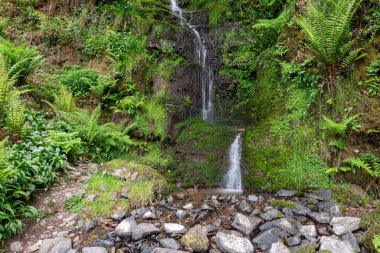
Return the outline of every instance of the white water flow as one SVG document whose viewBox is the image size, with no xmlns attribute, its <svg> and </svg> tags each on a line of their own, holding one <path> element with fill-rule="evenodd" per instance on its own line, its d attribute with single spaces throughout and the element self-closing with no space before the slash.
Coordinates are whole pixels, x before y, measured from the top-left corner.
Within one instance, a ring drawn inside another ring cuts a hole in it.
<svg viewBox="0 0 380 253">
<path fill-rule="evenodd" d="M 213 122 L 213 93 L 214 77 L 213 72 L 207 61 L 207 49 L 204 42 L 201 37 L 195 26 L 194 26 L 187 22 L 183 16 L 183 12 L 178 5 L 176 0 L 171 0 L 171 9 L 173 14 L 180 19 L 180 25 L 186 24 L 190 29 L 193 33 L 195 38 L 196 48 L 195 53 L 196 63 L 200 65 L 202 69 L 201 81 L 202 87 L 202 117 L 204 121 L 211 123 Z"/>
<path fill-rule="evenodd" d="M 230 147 L 229 152 L 229 169 L 227 173 L 224 177 L 223 188 L 227 190 L 241 191 L 243 190 L 241 176 L 240 165 L 241 161 L 242 145 L 242 140 L 241 133 L 239 133 Z"/>
</svg>

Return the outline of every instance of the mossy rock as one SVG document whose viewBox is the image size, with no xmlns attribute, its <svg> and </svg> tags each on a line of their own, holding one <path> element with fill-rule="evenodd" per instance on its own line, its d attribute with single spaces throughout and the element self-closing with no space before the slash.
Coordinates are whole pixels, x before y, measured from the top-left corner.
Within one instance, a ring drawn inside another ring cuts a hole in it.
<svg viewBox="0 0 380 253">
<path fill-rule="evenodd" d="M 119 159 L 115 159 L 101 166 L 101 170 L 102 169 L 108 174 L 122 179 L 134 181 L 139 180 L 148 180 L 153 178 L 159 180 L 165 180 L 165 178 L 155 170 L 149 166 L 142 164 L 135 163 L 124 160 Z"/>
<path fill-rule="evenodd" d="M 280 199 L 278 200 L 273 200 L 272 202 L 272 206 L 279 208 L 288 208 L 293 209 L 297 208 L 297 204 L 295 204 L 295 203 L 291 201 L 288 201 Z"/>
<path fill-rule="evenodd" d="M 361 219 L 360 227 L 365 230 L 369 229 L 371 227 L 376 225 L 380 226 L 380 207 L 377 207 L 376 209 L 371 212 L 364 215 Z"/>
<path fill-rule="evenodd" d="M 376 252 L 376 251 L 372 242 L 375 235 L 380 235 L 380 224 L 376 224 L 378 225 L 371 226 L 359 239 L 359 244 L 363 246 L 369 252 Z"/>
<path fill-rule="evenodd" d="M 83 207 L 89 210 L 91 216 L 108 216 L 118 211 L 126 211 L 141 207 L 150 205 L 168 194 L 173 190 L 173 186 L 168 183 L 166 179 L 152 168 L 145 165 L 133 163 L 118 159 L 110 161 L 102 166 L 103 172 L 92 176 L 86 186 L 87 192 L 81 203 Z M 98 196 L 92 200 L 86 198 L 91 195 Z"/>
</svg>

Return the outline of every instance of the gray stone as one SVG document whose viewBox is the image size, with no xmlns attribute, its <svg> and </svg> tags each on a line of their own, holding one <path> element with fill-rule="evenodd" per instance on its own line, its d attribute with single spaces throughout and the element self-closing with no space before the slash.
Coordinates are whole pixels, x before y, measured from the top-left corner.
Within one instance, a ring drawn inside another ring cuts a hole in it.
<svg viewBox="0 0 380 253">
<path fill-rule="evenodd" d="M 287 238 L 286 241 L 287 245 L 290 246 L 295 246 L 300 244 L 301 243 L 301 239 L 300 236 L 292 236 L 294 237 Z"/>
<path fill-rule="evenodd" d="M 87 199 L 91 202 L 95 201 L 98 197 L 98 195 L 96 194 L 91 194 L 87 196 Z"/>
<path fill-rule="evenodd" d="M 170 195 L 167 199 L 167 202 L 170 204 L 172 204 L 174 201 L 173 197 L 171 196 Z"/>
<path fill-rule="evenodd" d="M 278 192 L 277 190 L 276 196 L 279 197 L 291 197 L 295 195 L 296 193 L 296 191 L 290 190 L 279 190 Z"/>
<path fill-rule="evenodd" d="M 95 246 L 104 247 L 108 248 L 114 246 L 114 243 L 112 241 L 106 240 L 97 240 L 93 241 L 92 245 Z"/>
<path fill-rule="evenodd" d="M 272 209 L 260 215 L 260 217 L 266 221 L 270 221 L 274 219 L 277 219 L 279 216 L 280 212 L 276 209 Z"/>
<path fill-rule="evenodd" d="M 27 248 L 27 252 L 34 252 L 38 250 L 42 244 L 42 240 L 39 240 L 38 242 L 32 245 Z"/>
<path fill-rule="evenodd" d="M 245 200 L 242 200 L 238 205 L 238 209 L 243 212 L 253 212 L 254 208 Z"/>
<path fill-rule="evenodd" d="M 309 193 L 305 193 L 304 195 L 305 197 L 310 198 L 316 200 L 323 200 L 323 196 L 317 195 L 319 194 Z"/>
<path fill-rule="evenodd" d="M 239 202 L 239 200 L 237 196 L 236 195 L 232 195 L 231 200 L 230 198 L 230 203 L 235 204 Z"/>
<path fill-rule="evenodd" d="M 177 250 L 180 249 L 180 245 L 179 244 L 175 239 L 171 238 L 166 238 L 159 240 L 160 245 L 165 248 Z"/>
<path fill-rule="evenodd" d="M 171 234 L 185 234 L 187 231 L 187 229 L 182 225 L 174 223 L 165 223 L 164 225 L 164 229 L 165 233 L 170 235 Z"/>
<path fill-rule="evenodd" d="M 186 211 L 182 210 L 178 210 L 175 215 L 180 219 L 184 219 L 188 217 L 189 217 L 189 215 Z"/>
<path fill-rule="evenodd" d="M 224 253 L 250 253 L 254 251 L 254 248 L 252 244 L 248 239 L 225 233 L 221 232 L 218 232 L 216 236 L 216 243 L 220 250 Z"/>
<path fill-rule="evenodd" d="M 310 212 L 311 214 L 311 210 L 308 208 L 302 205 L 296 205 L 298 206 L 294 209 L 293 210 L 294 214 L 302 216 L 307 216 Z"/>
<path fill-rule="evenodd" d="M 132 234 L 132 239 L 135 241 L 137 241 L 148 237 L 154 234 L 158 234 L 160 231 L 158 228 L 151 224 L 146 223 L 142 223 L 134 227 Z"/>
<path fill-rule="evenodd" d="M 317 237 L 317 231 L 315 225 L 304 225 L 299 228 L 301 234 L 305 236 L 316 237 Z"/>
<path fill-rule="evenodd" d="M 130 218 L 123 220 L 115 229 L 115 234 L 120 237 L 131 237 L 132 235 L 133 230 L 137 225 L 136 221 L 134 219 Z"/>
<path fill-rule="evenodd" d="M 285 218 L 284 218 L 272 221 L 273 225 L 293 235 L 297 234 L 299 232 L 298 225 L 299 227 L 299 223 L 295 220 L 291 218 L 287 217 Z"/>
<path fill-rule="evenodd" d="M 142 217 L 143 219 L 150 220 L 156 219 L 156 217 L 155 213 L 154 213 L 151 211 L 147 211 Z"/>
<path fill-rule="evenodd" d="M 282 213 L 286 216 L 291 217 L 293 217 L 294 214 L 292 209 L 287 207 L 286 207 L 282 209 Z"/>
<path fill-rule="evenodd" d="M 248 200 L 252 202 L 256 202 L 259 201 L 259 197 L 255 195 L 248 195 Z"/>
<path fill-rule="evenodd" d="M 12 242 L 10 246 L 11 251 L 15 252 L 19 252 L 23 250 L 23 249 L 22 245 L 20 241 L 14 241 L 16 242 Z"/>
<path fill-rule="evenodd" d="M 348 241 L 351 245 L 355 251 L 356 252 L 360 252 L 361 250 L 358 244 L 358 242 L 355 236 L 350 232 L 351 233 L 344 234 L 342 237 L 342 238 L 344 241 Z"/>
<path fill-rule="evenodd" d="M 70 250 L 72 249 L 72 243 L 71 239 L 66 238 L 62 237 L 55 237 L 57 238 L 47 239 L 43 240 L 40 248 L 39 253 L 66 253 Z"/>
<path fill-rule="evenodd" d="M 201 210 L 204 210 L 215 211 L 216 209 L 214 206 L 207 203 L 205 203 L 201 206 Z"/>
<path fill-rule="evenodd" d="M 190 228 L 188 232 L 181 238 L 181 243 L 185 246 L 190 248 L 195 252 L 207 252 L 209 247 L 209 240 L 207 236 L 208 235 L 206 227 L 204 227 L 200 225 L 197 225 L 191 228 Z"/>
<path fill-rule="evenodd" d="M 108 253 L 107 249 L 103 247 L 85 247 L 82 249 L 82 253 Z"/>
<path fill-rule="evenodd" d="M 329 236 L 330 235 L 326 228 L 322 227 L 318 227 L 317 230 L 319 235 Z"/>
<path fill-rule="evenodd" d="M 126 218 L 127 213 L 123 211 L 119 212 L 115 212 L 111 217 L 111 219 L 116 220 L 114 221 L 119 221 L 123 219 L 125 216 Z"/>
<path fill-rule="evenodd" d="M 352 217 L 333 217 L 330 224 L 332 226 L 333 232 L 337 235 L 342 235 L 356 230 L 360 228 L 360 223 L 361 219 L 360 218 Z"/>
<path fill-rule="evenodd" d="M 291 253 L 291 252 L 288 247 L 281 242 L 275 242 L 277 243 L 273 243 L 270 249 L 269 253 Z"/>
<path fill-rule="evenodd" d="M 189 253 L 185 251 L 181 251 L 173 249 L 162 248 L 156 247 L 158 248 L 154 248 L 152 252 L 151 250 L 151 253 Z"/>
<path fill-rule="evenodd" d="M 252 233 L 252 231 L 256 229 L 260 223 L 261 223 L 262 219 L 252 216 L 254 217 L 249 217 L 240 213 L 237 213 L 235 216 L 233 221 L 231 225 L 240 232 L 246 236 L 247 236 Z"/>
<path fill-rule="evenodd" d="M 287 233 L 279 228 L 273 228 L 268 230 L 267 230 L 260 233 L 255 237 L 254 237 L 252 241 L 255 245 L 256 243 L 260 249 L 264 251 L 270 249 L 271 245 L 279 240 L 279 239 L 287 236 Z"/>
<path fill-rule="evenodd" d="M 88 233 L 92 231 L 96 226 L 97 225 L 97 221 L 96 219 L 94 220 L 84 219 L 86 220 L 82 220 L 78 221 L 78 228 L 80 228 L 84 233 Z"/>
<path fill-rule="evenodd" d="M 335 253 L 354 253 L 354 250 L 351 245 L 350 242 L 346 241 L 342 241 L 338 238 L 335 236 L 326 237 L 328 236 L 322 236 L 321 240 L 320 241 L 320 250 L 326 250 Z"/>
<path fill-rule="evenodd" d="M 338 205 L 336 205 L 332 207 L 329 212 L 333 217 L 343 217 L 345 216 L 341 209 L 342 208 Z"/>
<path fill-rule="evenodd" d="M 331 218 L 329 214 L 327 213 L 322 213 L 312 212 L 308 214 L 309 217 L 315 221 L 319 223 L 326 224 L 330 223 Z"/>
<path fill-rule="evenodd" d="M 272 222 L 267 222 L 265 223 L 259 227 L 260 231 L 262 231 L 270 229 L 276 227 Z"/>
<path fill-rule="evenodd" d="M 87 192 L 86 190 L 82 189 L 78 190 L 78 191 L 74 193 L 74 196 L 78 197 L 83 198 Z"/>
<path fill-rule="evenodd" d="M 184 207 L 183 205 L 183 209 L 188 210 L 194 210 L 195 208 L 193 204 L 191 203 L 186 204 Z"/>
<path fill-rule="evenodd" d="M 321 190 L 315 195 L 317 195 L 323 199 L 325 201 L 332 201 L 332 191 L 330 190 Z"/>
</svg>

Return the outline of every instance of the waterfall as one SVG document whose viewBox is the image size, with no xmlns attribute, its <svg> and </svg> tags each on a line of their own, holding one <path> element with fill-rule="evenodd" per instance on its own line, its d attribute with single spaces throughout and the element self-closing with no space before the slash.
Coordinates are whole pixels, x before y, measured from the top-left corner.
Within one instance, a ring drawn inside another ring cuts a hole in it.
<svg viewBox="0 0 380 253">
<path fill-rule="evenodd" d="M 214 76 L 213 71 L 209 65 L 207 61 L 207 49 L 205 44 L 195 26 L 194 26 L 187 22 L 183 15 L 183 11 L 178 5 L 177 0 L 171 0 L 171 9 L 173 14 L 180 19 L 180 25 L 186 24 L 194 35 L 195 42 L 196 46 L 195 51 L 195 55 L 196 63 L 200 65 L 202 70 L 201 81 L 202 87 L 202 119 L 207 122 L 211 123 L 214 121 L 213 116 L 213 106 L 214 80 Z"/>
<path fill-rule="evenodd" d="M 242 140 L 241 133 L 239 133 L 230 147 L 229 152 L 229 168 L 227 173 L 224 178 L 223 184 L 223 188 L 227 190 L 232 190 L 241 191 L 243 190 L 242 185 L 241 176 L 240 165 L 241 161 L 242 145 Z"/>
</svg>

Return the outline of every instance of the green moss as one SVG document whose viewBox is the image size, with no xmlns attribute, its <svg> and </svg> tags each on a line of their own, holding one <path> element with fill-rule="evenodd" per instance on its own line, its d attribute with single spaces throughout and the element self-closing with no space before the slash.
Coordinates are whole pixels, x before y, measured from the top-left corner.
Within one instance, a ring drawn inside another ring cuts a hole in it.
<svg viewBox="0 0 380 253">
<path fill-rule="evenodd" d="M 176 127 L 180 130 L 180 134 L 176 141 L 176 159 L 180 165 L 177 169 L 168 173 L 166 176 L 174 180 L 178 180 L 184 183 L 184 186 L 191 186 L 195 184 L 199 184 L 209 186 L 219 186 L 228 164 L 227 156 L 229 147 L 233 141 L 236 134 L 236 129 L 229 126 L 208 124 L 199 118 L 192 118 L 188 120 L 180 123 Z"/>
<path fill-rule="evenodd" d="M 293 209 L 297 208 L 297 205 L 293 202 L 280 199 L 278 200 L 273 200 L 272 202 L 272 206 L 280 208 L 285 208 L 285 207 Z"/>
<path fill-rule="evenodd" d="M 73 213 L 79 213 L 82 209 L 84 207 L 83 198 L 78 196 L 74 196 L 69 198 L 68 197 L 65 201 L 65 204 L 68 209 Z"/>
<path fill-rule="evenodd" d="M 377 207 L 376 209 L 371 212 L 364 215 L 361 220 L 360 227 L 365 230 L 366 230 L 375 225 L 379 225 L 380 227 L 380 207 Z"/>
<path fill-rule="evenodd" d="M 171 192 L 174 188 L 166 180 L 162 175 L 149 166 L 126 161 L 121 159 L 116 159 L 104 164 L 101 168 L 103 172 L 95 175 L 90 179 L 87 185 L 87 196 L 94 194 L 98 196 L 92 202 L 85 197 L 82 202 L 92 215 L 99 216 L 107 216 L 118 210 L 122 210 L 127 211 L 139 207 L 153 204 L 156 200 Z M 122 192 L 127 198 L 121 196 Z"/>
<path fill-rule="evenodd" d="M 310 198 L 308 202 L 309 205 L 316 205 L 317 203 L 317 201 L 315 199 L 311 198 Z"/>
<path fill-rule="evenodd" d="M 310 245 L 306 246 L 302 248 L 298 249 L 295 251 L 293 252 L 296 253 L 313 253 L 317 252 L 314 245 Z"/>
<path fill-rule="evenodd" d="M 346 205 L 356 207 L 362 206 L 367 204 L 372 201 L 371 200 L 365 196 L 358 193 L 354 190 L 352 189 L 348 186 L 343 185 L 340 187 L 336 187 L 333 192 L 332 196 L 336 202 Z"/>
<path fill-rule="evenodd" d="M 372 242 L 375 235 L 380 235 L 380 224 L 376 224 L 378 225 L 371 226 L 359 239 L 359 243 L 369 252 L 376 252 L 376 251 Z"/>
</svg>

